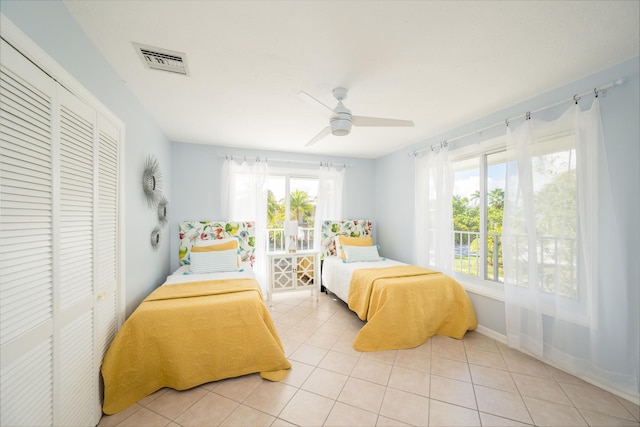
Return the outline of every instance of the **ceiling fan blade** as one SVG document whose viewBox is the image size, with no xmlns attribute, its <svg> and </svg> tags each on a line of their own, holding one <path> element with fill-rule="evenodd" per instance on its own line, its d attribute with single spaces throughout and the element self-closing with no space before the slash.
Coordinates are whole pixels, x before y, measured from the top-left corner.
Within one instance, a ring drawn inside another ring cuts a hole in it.
<svg viewBox="0 0 640 427">
<path fill-rule="evenodd" d="M 326 108 L 329 112 L 333 114 L 334 112 L 333 108 L 330 107 L 308 93 L 304 91 L 299 91 L 297 96 L 301 96 L 304 99 L 308 101 L 311 100 L 315 101 L 315 103 L 309 103 L 314 105 L 318 104 Z"/>
<path fill-rule="evenodd" d="M 330 134 L 330 127 L 327 127 L 322 130 L 304 146 L 310 146 L 316 143 L 316 142 Z"/>
<path fill-rule="evenodd" d="M 414 127 L 414 122 L 410 120 L 402 120 L 381 118 L 360 116 L 352 116 L 352 126 L 371 127 Z"/>
</svg>

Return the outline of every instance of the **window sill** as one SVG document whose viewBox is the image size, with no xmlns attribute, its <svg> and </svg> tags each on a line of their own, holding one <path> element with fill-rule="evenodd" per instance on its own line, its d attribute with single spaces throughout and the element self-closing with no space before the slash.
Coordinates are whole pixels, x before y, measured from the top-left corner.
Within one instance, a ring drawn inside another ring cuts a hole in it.
<svg viewBox="0 0 640 427">
<path fill-rule="evenodd" d="M 459 274 L 455 274 L 454 277 L 466 290 L 475 294 L 503 302 L 505 301 L 504 285 L 501 283 L 497 283 L 478 279 L 470 276 Z"/>
</svg>

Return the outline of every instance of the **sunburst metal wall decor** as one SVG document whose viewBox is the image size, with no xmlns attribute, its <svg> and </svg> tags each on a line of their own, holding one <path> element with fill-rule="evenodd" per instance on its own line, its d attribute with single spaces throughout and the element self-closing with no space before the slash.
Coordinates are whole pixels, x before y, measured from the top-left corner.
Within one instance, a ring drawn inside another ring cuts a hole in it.
<svg viewBox="0 0 640 427">
<path fill-rule="evenodd" d="M 161 188 L 162 180 L 162 175 L 157 158 L 150 154 L 145 161 L 142 181 L 144 193 L 149 207 L 156 210 L 159 225 L 153 228 L 150 238 L 150 241 L 153 249 L 157 249 L 159 245 L 161 228 L 168 222 L 168 201 Z"/>
<path fill-rule="evenodd" d="M 150 207 L 154 207 L 158 205 L 163 196 L 161 188 L 162 180 L 162 174 L 156 157 L 151 155 L 146 158 L 144 169 L 142 182 L 145 195 L 148 203 Z"/>
</svg>

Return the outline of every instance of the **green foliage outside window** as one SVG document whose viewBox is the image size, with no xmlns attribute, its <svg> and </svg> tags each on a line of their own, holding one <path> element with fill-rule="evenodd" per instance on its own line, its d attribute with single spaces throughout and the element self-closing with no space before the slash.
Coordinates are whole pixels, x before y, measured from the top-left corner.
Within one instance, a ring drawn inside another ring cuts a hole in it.
<svg viewBox="0 0 640 427">
<path fill-rule="evenodd" d="M 299 228 L 313 228 L 316 202 L 315 198 L 310 197 L 307 192 L 300 190 L 296 190 L 290 194 L 289 206 L 290 204 L 290 219 L 298 221 Z M 286 203 L 286 199 L 276 200 L 273 192 L 269 189 L 267 201 L 267 221 L 268 229 L 276 229 L 284 227 Z"/>
<path fill-rule="evenodd" d="M 455 245 L 468 245 L 470 252 L 477 253 L 482 249 L 479 239 L 480 225 L 480 196 L 478 190 L 468 198 L 455 195 L 452 202 L 454 226 L 454 231 L 459 232 L 470 232 L 479 234 L 473 234 L 471 240 L 460 233 L 455 233 Z M 488 194 L 487 221 L 487 270 L 488 276 L 493 276 L 492 272 L 497 265 L 501 269 L 502 263 L 501 252 L 499 248 L 502 231 L 502 222 L 504 207 L 504 190 L 500 188 L 496 188 Z M 496 261 L 494 248 L 497 249 L 498 258 Z M 474 261 L 469 258 L 468 262 Z M 477 271 L 477 267 L 472 270 Z"/>
</svg>

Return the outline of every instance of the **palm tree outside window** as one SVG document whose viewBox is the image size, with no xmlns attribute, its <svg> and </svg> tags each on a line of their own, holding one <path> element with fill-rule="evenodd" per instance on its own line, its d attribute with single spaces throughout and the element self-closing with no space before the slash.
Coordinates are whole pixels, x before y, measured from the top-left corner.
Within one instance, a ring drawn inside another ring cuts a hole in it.
<svg viewBox="0 0 640 427">
<path fill-rule="evenodd" d="M 454 177 L 453 206 L 455 272 L 497 282 L 503 282 L 502 251 L 501 244 L 502 222 L 504 206 L 505 170 L 505 151 L 491 152 L 453 161 Z"/>
<path fill-rule="evenodd" d="M 312 249 L 313 245 L 315 218 L 319 179 L 317 177 L 280 174 L 276 175 L 270 175 L 267 181 L 268 189 L 267 211 L 268 251 L 279 251 L 285 249 L 284 222 L 290 220 L 295 220 L 298 224 L 298 250 Z"/>
</svg>

